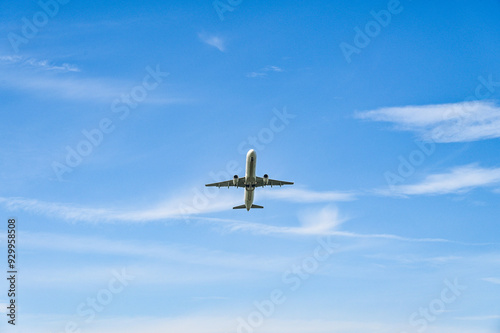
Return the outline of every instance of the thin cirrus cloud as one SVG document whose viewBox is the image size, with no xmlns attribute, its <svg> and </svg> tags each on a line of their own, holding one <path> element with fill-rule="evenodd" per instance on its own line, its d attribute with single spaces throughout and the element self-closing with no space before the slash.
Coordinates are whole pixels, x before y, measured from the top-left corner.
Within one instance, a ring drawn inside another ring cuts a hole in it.
<svg viewBox="0 0 500 333">
<path fill-rule="evenodd" d="M 225 309 L 224 313 L 211 311 L 209 314 L 199 313 L 177 317 L 167 318 L 151 316 L 144 317 L 138 316 L 130 317 L 113 317 L 98 319 L 98 325 L 92 325 L 92 332 L 99 333 L 128 333 L 142 331 L 153 333 L 168 332 L 199 333 L 226 333 L 238 331 L 245 332 L 251 332 L 251 330 L 239 329 L 237 318 L 241 315 L 242 309 L 237 308 Z M 402 324 L 396 324 L 382 321 L 362 320 L 320 320 L 303 316 L 299 318 L 285 316 L 281 318 L 269 317 L 265 322 L 265 330 L 258 330 L 262 332 L 277 332 L 284 331 L 292 333 L 300 333 L 304 332 L 315 333 L 335 333 L 358 332 L 374 333 L 387 332 L 401 332 L 410 329 Z M 41 320 L 42 315 L 26 313 L 29 323 L 26 324 L 29 332 L 34 331 L 42 333 L 54 332 L 60 327 L 53 323 L 59 323 L 60 318 L 53 315 L 44 314 L 42 318 L 50 320 L 45 321 Z M 463 325 L 447 326 L 435 323 L 429 332 L 452 333 L 488 333 L 492 331 L 487 329 L 463 327 Z M 35 326 L 31 323 L 39 323 Z"/>
<path fill-rule="evenodd" d="M 236 220 L 228 220 L 199 216 L 201 214 L 227 210 L 241 200 L 240 196 L 228 195 L 221 195 L 212 200 L 208 199 L 203 203 L 192 204 L 193 197 L 188 196 L 182 199 L 178 199 L 165 202 L 153 207 L 133 210 L 100 208 L 92 208 L 60 203 L 46 202 L 33 199 L 15 198 L 0 198 L 0 204 L 10 211 L 16 211 L 20 210 L 40 214 L 53 218 L 57 218 L 68 221 L 75 221 L 95 223 L 104 222 L 126 222 L 133 223 L 159 221 L 157 220 L 189 219 L 202 220 L 211 223 L 231 232 L 244 231 L 266 235 L 270 234 L 293 235 L 320 235 L 331 234 L 345 219 L 340 217 L 337 208 L 328 206 L 318 211 L 302 213 L 298 218 L 302 225 L 294 227 L 282 227 Z"/>
<path fill-rule="evenodd" d="M 235 196 L 225 195 L 218 196 L 216 200 L 210 200 L 207 198 L 198 202 L 195 195 L 188 196 L 165 201 L 151 207 L 133 209 L 113 208 L 100 208 L 84 207 L 77 205 L 54 202 L 49 202 L 32 199 L 12 197 L 0 197 L 0 204 L 10 211 L 16 211 L 20 210 L 57 218 L 69 221 L 76 221 L 96 223 L 99 222 L 131 222 L 135 223 L 157 221 L 167 219 L 181 219 L 198 214 L 215 212 L 225 210 L 232 204 L 236 204 L 239 200 Z"/>
<path fill-rule="evenodd" d="M 414 238 L 404 237 L 392 234 L 363 234 L 354 232 L 339 230 L 339 226 L 349 219 L 340 215 L 336 207 L 329 205 L 317 211 L 306 211 L 300 212 L 298 218 L 301 224 L 300 226 L 280 226 L 236 220 L 202 217 L 196 217 L 200 220 L 217 223 L 225 230 L 229 232 L 249 232 L 254 234 L 263 235 L 308 236 L 328 236 L 339 237 L 349 239 L 358 239 L 363 240 L 374 239 L 392 241 L 415 243 L 454 243 L 464 245 L 485 245 L 481 243 L 465 243 L 439 238 Z"/>
<path fill-rule="evenodd" d="M 415 184 L 393 186 L 389 189 L 377 191 L 385 195 L 402 195 L 406 196 L 417 195 L 438 195 L 454 193 L 465 193 L 475 188 L 492 186 L 500 183 L 500 168 L 484 168 L 472 164 L 453 168 L 450 172 L 429 175 L 420 182 Z"/>
<path fill-rule="evenodd" d="M 235 318 L 239 317 L 241 309 L 237 308 L 226 309 L 223 313 L 217 311 L 206 314 L 200 313 L 185 315 L 176 317 L 142 316 L 114 317 L 104 317 L 96 320 L 92 326 L 92 332 L 99 333 L 128 333 L 142 331 L 154 333 L 167 332 L 202 333 L 222 333 L 237 332 L 238 323 Z M 358 330 L 369 333 L 379 332 L 380 323 L 366 323 L 333 321 L 301 320 L 293 319 L 289 320 L 269 318 L 266 322 L 267 332 L 285 331 L 294 333 L 307 331 L 313 333 L 320 333 L 331 332 L 335 333 Z M 51 314 L 38 315 L 27 313 L 26 332 L 32 332 L 47 333 L 57 331 L 60 325 L 61 317 Z M 85 328 L 90 324 L 82 323 L 80 327 Z M 396 329 L 388 329 L 384 327 L 388 331 L 396 331 Z M 376 330 L 369 328 L 376 326 Z M 32 323 L 41 323 L 36 325 Z M 238 331 L 245 331 L 240 329 Z"/>
<path fill-rule="evenodd" d="M 0 63 L 4 65 L 15 65 L 19 66 L 23 68 L 31 68 L 41 70 L 51 71 L 68 72 L 79 72 L 82 70 L 75 65 L 67 63 L 60 64 L 55 64 L 47 60 L 39 60 L 32 57 L 28 58 L 20 56 L 2 55 L 0 58 Z"/>
<path fill-rule="evenodd" d="M 131 90 L 130 86 L 134 86 L 134 81 L 116 79 L 100 77 L 82 77 L 75 73 L 80 71 L 76 66 L 68 64 L 54 65 L 44 61 L 35 60 L 27 62 L 28 66 L 17 62 L 12 62 L 10 66 L 1 66 L 4 71 L 4 75 L 10 79 L 0 81 L 0 89 L 20 91 L 44 98 L 48 98 L 75 101 L 112 103 L 116 99 L 121 96 L 128 94 Z M 158 96 L 160 93 L 151 92 L 141 103 L 159 105 L 168 105 L 188 102 L 184 99 L 167 96 Z M 143 81 L 144 75 L 148 75 L 146 69 L 143 75 L 136 78 L 135 86 L 141 85 Z M 14 72 L 12 64 L 17 68 Z"/>
<path fill-rule="evenodd" d="M 215 222 L 222 223 L 222 227 L 231 232 L 235 232 L 244 231 L 264 235 L 332 235 L 340 224 L 341 224 L 347 219 L 340 216 L 337 207 L 327 206 L 319 210 L 303 212 L 299 214 L 298 218 L 301 224 L 300 226 L 275 226 L 267 224 L 256 223 L 237 220 L 230 220 L 214 218 L 202 218 L 202 219 Z"/>
<path fill-rule="evenodd" d="M 269 65 L 265 67 L 258 71 L 251 72 L 246 75 L 247 77 L 251 78 L 255 78 L 264 77 L 268 75 L 268 73 L 273 72 L 283 72 L 283 69 L 277 66 Z"/>
<path fill-rule="evenodd" d="M 147 66 L 143 75 L 136 77 L 135 81 L 127 80 L 120 80 L 104 77 L 83 77 L 80 68 L 76 65 L 67 63 L 57 64 L 52 61 L 14 55 L 0 55 L 0 69 L 8 80 L 0 81 L 0 89 L 16 90 L 46 98 L 92 102 L 106 102 L 111 103 L 119 97 L 130 93 L 132 86 L 140 86 L 143 82 L 144 75 L 148 75 Z M 151 92 L 142 103 L 157 105 L 163 105 L 180 104 L 190 102 L 186 99 L 164 96 Z M 158 64 L 156 70 L 164 71 Z M 154 70 L 155 66 L 149 66 Z"/>
<path fill-rule="evenodd" d="M 324 202 L 351 201 L 356 200 L 356 194 L 352 192 L 345 192 L 327 191 L 323 192 L 319 191 L 312 191 L 304 189 L 294 188 L 287 188 L 285 189 L 281 189 L 278 191 L 274 191 L 270 190 L 266 191 L 261 191 L 263 192 L 258 194 L 261 195 L 265 198 L 286 200 L 286 201 L 303 203 Z"/>
<path fill-rule="evenodd" d="M 123 257 L 132 257 L 158 259 L 164 262 L 215 267 L 228 267 L 234 269 L 262 271 L 272 272 L 286 263 L 289 257 L 276 256 L 264 258 L 252 255 L 215 250 L 190 245 L 178 244 L 169 244 L 149 242 L 145 244 L 136 240 L 119 240 L 99 237 L 48 233 L 43 232 L 39 233 L 27 233 L 22 237 L 26 248 L 39 251 L 57 251 L 105 255 Z"/>
<path fill-rule="evenodd" d="M 500 319 L 500 315 L 484 315 L 482 316 L 470 316 L 456 317 L 454 318 L 458 320 L 475 321 L 494 320 Z"/>
<path fill-rule="evenodd" d="M 51 71 L 72 72 L 80 72 L 81 70 L 75 65 L 64 63 L 60 65 L 51 64 L 46 60 L 41 60 L 41 61 L 31 58 L 32 59 L 28 59 L 25 63 L 32 66 L 36 68 L 38 68 Z"/>
<path fill-rule="evenodd" d="M 225 40 L 221 37 L 220 36 L 212 35 L 204 33 L 199 33 L 198 36 L 201 41 L 206 44 L 216 48 L 221 52 L 225 52 L 226 50 Z"/>
<path fill-rule="evenodd" d="M 337 208 L 329 205 L 320 210 L 301 212 L 298 217 L 301 226 L 278 226 L 244 221 L 205 217 L 199 214 L 227 210 L 228 206 L 239 202 L 240 197 L 228 196 L 223 198 L 218 197 L 200 206 L 187 206 L 185 200 L 168 202 L 152 208 L 129 210 L 83 207 L 58 203 L 45 202 L 32 199 L 14 198 L 6 198 L 0 197 L 0 204 L 10 211 L 16 211 L 20 210 L 43 215 L 68 221 L 76 221 L 96 223 L 101 222 L 147 222 L 170 219 L 192 218 L 198 220 L 212 223 L 230 232 L 248 232 L 263 235 L 314 236 L 336 236 L 345 238 L 366 239 L 381 239 L 406 242 L 453 243 L 457 242 L 438 238 L 411 238 L 390 234 L 361 234 L 337 229 L 348 218 L 340 216 Z"/>
<path fill-rule="evenodd" d="M 187 194 L 171 200 L 167 200 L 150 207 L 141 207 L 136 209 L 110 208 L 97 208 L 54 202 L 49 202 L 26 198 L 10 197 L 0 197 L 0 204 L 12 211 L 20 210 L 43 214 L 47 216 L 60 218 L 64 220 L 88 222 L 111 222 L 115 221 L 134 222 L 143 222 L 156 221 L 164 219 L 180 219 L 203 214 L 227 210 L 241 202 L 241 193 L 219 193 L 214 197 L 200 197 L 193 194 Z M 355 200 L 354 193 L 332 192 L 318 192 L 300 189 L 283 189 L 279 191 L 262 191 L 263 197 L 292 202 L 316 203 L 325 202 L 348 201 Z"/>
<path fill-rule="evenodd" d="M 41 201 L 33 199 L 0 197 L 0 204 L 10 211 L 26 211 L 68 221 L 75 221 L 95 223 L 102 222 L 130 222 L 134 223 L 173 219 L 193 218 L 215 223 L 230 231 L 250 231 L 261 234 L 322 234 L 331 230 L 343 221 L 339 216 L 336 208 L 326 208 L 317 212 L 302 215 L 300 219 L 303 225 L 299 227 L 278 227 L 261 224 L 235 220 L 228 220 L 197 216 L 201 214 L 227 210 L 241 200 L 240 196 L 230 195 L 220 195 L 214 199 L 192 204 L 194 197 L 187 197 L 162 203 L 154 207 L 142 208 L 134 210 L 84 207 L 68 204 Z"/>
<path fill-rule="evenodd" d="M 416 133 L 424 140 L 433 141 L 442 143 L 459 142 L 468 142 L 496 138 L 500 137 L 500 106 L 491 101 L 472 101 L 457 103 L 414 106 L 390 107 L 356 113 L 354 117 L 373 121 L 394 123 L 396 130 L 411 131 Z"/>
<path fill-rule="evenodd" d="M 281 227 L 236 220 L 228 220 L 198 216 L 202 214 L 206 214 L 230 209 L 241 200 L 240 196 L 226 194 L 228 195 L 219 195 L 213 199 L 205 198 L 201 201 L 195 202 L 197 198 L 188 196 L 167 201 L 152 207 L 140 208 L 134 210 L 114 208 L 100 208 L 84 207 L 75 205 L 21 198 L 6 198 L 0 197 L 0 204 L 10 211 L 17 211 L 21 210 L 64 220 L 95 223 L 126 222 L 131 223 L 152 222 L 161 220 L 188 219 L 192 218 L 209 222 L 232 232 L 237 231 L 248 231 L 259 234 L 317 235 L 328 234 L 345 220 L 339 217 L 338 209 L 328 206 L 318 211 L 300 214 L 299 220 L 303 225 L 295 227 Z"/>
<path fill-rule="evenodd" d="M 10 56 L 2 55 L 0 58 L 0 67 L 8 79 L 0 82 L 0 88 L 16 90 L 44 97 L 54 97 L 58 99 L 80 100 L 93 101 L 109 101 L 118 96 L 120 92 L 126 92 L 127 86 L 124 82 L 120 82 L 113 80 L 86 78 L 70 75 L 81 71 L 76 65 L 66 63 L 60 64 L 55 64 L 47 60 L 39 60 L 32 57 L 28 58 L 20 56 Z"/>
<path fill-rule="evenodd" d="M 51 97 L 68 100 L 87 101 L 110 102 L 120 94 L 127 92 L 127 88 L 124 82 L 120 82 L 113 80 L 85 78 L 65 77 L 55 76 L 51 75 L 47 76 L 38 74 L 32 74 L 22 73 L 16 76 L 11 75 L 11 79 L 0 84 L 2 88 L 14 89 L 46 97 Z"/>
<path fill-rule="evenodd" d="M 487 282 L 500 285 L 500 278 L 493 277 L 489 277 L 487 278 L 483 278 L 482 280 Z"/>
</svg>

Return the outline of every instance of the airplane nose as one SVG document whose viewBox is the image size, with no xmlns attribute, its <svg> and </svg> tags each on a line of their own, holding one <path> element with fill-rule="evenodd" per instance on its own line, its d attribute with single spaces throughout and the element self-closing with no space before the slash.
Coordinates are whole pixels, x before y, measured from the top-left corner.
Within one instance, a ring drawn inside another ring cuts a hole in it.
<svg viewBox="0 0 500 333">
<path fill-rule="evenodd" d="M 256 153 L 254 149 L 250 149 L 247 154 L 247 156 L 254 156 L 252 157 L 256 156 Z"/>
</svg>

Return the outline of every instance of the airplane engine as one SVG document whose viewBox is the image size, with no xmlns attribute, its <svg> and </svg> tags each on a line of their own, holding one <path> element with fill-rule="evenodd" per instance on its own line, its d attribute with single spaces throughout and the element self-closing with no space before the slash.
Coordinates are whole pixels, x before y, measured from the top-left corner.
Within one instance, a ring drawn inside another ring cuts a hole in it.
<svg viewBox="0 0 500 333">
<path fill-rule="evenodd" d="M 234 175 L 233 180 L 233 185 L 236 186 L 238 185 L 238 181 L 239 179 L 238 175 Z"/>
<path fill-rule="evenodd" d="M 269 181 L 269 177 L 266 173 L 265 175 L 264 173 L 263 180 L 264 185 L 268 185 Z"/>
</svg>

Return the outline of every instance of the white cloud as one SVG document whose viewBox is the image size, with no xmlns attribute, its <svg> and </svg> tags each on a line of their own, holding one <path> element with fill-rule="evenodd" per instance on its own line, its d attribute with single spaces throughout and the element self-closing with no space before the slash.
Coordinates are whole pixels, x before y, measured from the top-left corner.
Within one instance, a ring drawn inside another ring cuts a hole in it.
<svg viewBox="0 0 500 333">
<path fill-rule="evenodd" d="M 224 267 L 201 265 L 185 264 L 177 262 L 148 261 L 136 259 L 134 264 L 121 261 L 122 265 L 98 263 L 94 264 L 78 264 L 66 263 L 62 266 L 50 265 L 26 265 L 24 272 L 27 276 L 22 280 L 26 286 L 35 287 L 45 286 L 71 290 L 77 285 L 82 288 L 109 281 L 113 271 L 121 271 L 125 269 L 126 274 L 134 276 L 134 286 L 152 287 L 152 285 L 170 287 L 182 285 L 194 285 L 205 283 L 240 281 L 248 280 L 253 282 L 266 276 L 279 273 L 286 268 L 284 262 L 291 262 L 289 257 L 277 266 L 268 270 L 259 269 L 254 263 L 245 261 L 247 267 L 232 267 L 228 265 Z M 265 259 L 254 256 L 254 260 Z"/>
<path fill-rule="evenodd" d="M 46 98 L 64 99 L 68 100 L 105 102 L 110 104 L 116 99 L 131 92 L 131 86 L 142 84 L 144 76 L 149 74 L 145 70 L 143 76 L 137 77 L 135 82 L 133 81 L 102 77 L 84 77 L 80 74 L 75 74 L 81 70 L 75 65 L 67 63 L 55 64 L 47 60 L 40 60 L 18 56 L 0 56 L 0 66 L 6 79 L 0 81 L 0 88 L 17 90 Z M 157 93 L 151 92 L 142 103 L 160 105 L 167 105 L 187 102 L 183 99 L 161 96 Z"/>
<path fill-rule="evenodd" d="M 211 221 L 224 222 L 223 226 L 231 232 L 240 231 L 247 231 L 259 234 L 270 235 L 268 234 L 289 235 L 329 235 L 336 234 L 334 229 L 346 220 L 340 217 L 336 207 L 327 206 L 320 210 L 302 212 L 299 216 L 299 221 L 301 222 L 301 226 L 289 227 L 291 226 L 274 226 L 266 224 L 256 223 L 235 220 L 213 219 Z"/>
<path fill-rule="evenodd" d="M 327 232 L 332 231 L 345 221 L 345 219 L 340 217 L 339 213 L 337 208 L 332 206 L 327 206 L 319 210 L 308 211 L 299 215 L 299 220 L 302 224 L 301 232 L 308 234 L 308 233 L 315 234 L 323 234 Z"/>
<path fill-rule="evenodd" d="M 481 280 L 491 283 L 496 284 L 500 284 L 500 278 L 490 277 L 488 278 L 484 278 Z"/>
<path fill-rule="evenodd" d="M 199 216 L 202 214 L 227 210 L 240 202 L 242 197 L 228 194 L 194 204 L 195 197 L 189 196 L 164 202 L 153 207 L 132 209 L 91 208 L 68 204 L 46 202 L 33 199 L 0 197 L 0 204 L 10 211 L 21 210 L 69 221 L 95 222 L 147 222 L 172 219 L 189 219 L 210 222 L 230 232 L 246 231 L 264 235 L 327 235 L 352 238 L 362 238 L 385 239 L 412 242 L 453 242 L 444 239 L 434 238 L 410 238 L 387 234 L 361 234 L 345 231 L 337 231 L 336 228 L 348 218 L 341 218 L 336 207 L 327 206 L 319 211 L 307 211 L 299 214 L 299 221 L 303 224 L 299 226 L 280 226 L 236 220 Z"/>
<path fill-rule="evenodd" d="M 500 315 L 484 315 L 482 316 L 471 316 L 455 317 L 455 319 L 460 320 L 475 321 L 494 320 L 500 319 Z"/>
<path fill-rule="evenodd" d="M 12 211 L 22 210 L 71 221 L 96 222 L 112 222 L 116 221 L 133 222 L 145 222 L 169 219 L 181 219 L 202 214 L 228 210 L 234 206 L 241 203 L 241 193 L 230 192 L 219 192 L 212 198 L 207 195 L 201 195 L 203 191 L 184 194 L 149 207 L 125 208 L 121 207 L 107 208 L 86 207 L 74 204 L 42 201 L 35 199 L 12 197 L 0 197 L 0 204 Z M 263 196 L 271 198 L 295 202 L 321 202 L 354 200 L 353 194 L 336 192 L 316 192 L 304 190 L 283 189 L 279 191 L 262 191 Z"/>
<path fill-rule="evenodd" d="M 500 137 L 500 107 L 490 101 L 474 101 L 469 102 L 416 106 L 390 107 L 375 110 L 356 113 L 357 118 L 375 121 L 389 122 L 395 124 L 398 130 L 412 131 L 418 133 L 423 140 L 431 140 L 437 142 L 465 142 L 496 138 Z"/>
<path fill-rule="evenodd" d="M 0 55 L 0 61 L 1 61 L 8 64 L 11 63 L 17 63 L 23 59 L 21 56 L 2 55 L 1 57 Z"/>
<path fill-rule="evenodd" d="M 59 99 L 108 102 L 111 103 L 113 99 L 118 97 L 120 93 L 127 93 L 127 88 L 124 82 L 119 82 L 114 80 L 82 78 L 66 77 L 62 77 L 51 75 L 46 75 L 21 73 L 17 75 L 10 73 L 10 79 L 0 84 L 5 88 L 12 88 L 23 91 L 28 91 L 34 94 L 42 96 L 53 96 Z"/>
<path fill-rule="evenodd" d="M 269 65 L 259 70 L 261 71 L 251 72 L 246 75 L 246 76 L 250 78 L 264 77 L 268 75 L 268 72 L 283 72 L 283 69 L 277 66 Z"/>
<path fill-rule="evenodd" d="M 363 234 L 347 231 L 337 230 L 340 225 L 349 219 L 340 216 L 336 207 L 327 206 L 318 211 L 305 211 L 299 214 L 299 220 L 302 226 L 275 226 L 268 224 L 248 222 L 246 221 L 205 217 L 193 217 L 196 219 L 220 224 L 223 229 L 232 232 L 244 231 L 262 235 L 277 235 L 300 236 L 330 236 L 346 238 L 365 239 L 377 239 L 398 241 L 405 242 L 430 243 L 451 243 L 465 245 L 485 245 L 481 243 L 468 243 L 460 242 L 439 238 L 412 238 L 389 234 Z"/>
<path fill-rule="evenodd" d="M 277 66 L 269 65 L 264 68 L 263 67 L 263 71 L 279 72 L 283 72 L 283 69 Z"/>
<path fill-rule="evenodd" d="M 409 264 L 423 263 L 425 264 L 438 265 L 447 264 L 464 260 L 464 257 L 460 257 L 451 255 L 447 256 L 431 257 L 425 257 L 417 255 L 413 255 L 406 253 L 402 254 L 396 253 L 391 253 L 390 255 L 380 254 L 369 254 L 364 257 L 378 259 L 386 261 L 393 261 L 398 263 Z"/>
<path fill-rule="evenodd" d="M 390 323 L 381 321 L 377 322 L 369 320 L 337 320 L 333 319 L 327 320 L 315 318 L 298 318 L 294 315 L 289 318 L 278 318 L 274 316 L 266 319 L 263 325 L 259 325 L 254 329 L 239 328 L 239 323 L 237 318 L 243 316 L 235 309 L 230 309 L 223 315 L 217 315 L 212 312 L 208 315 L 201 313 L 194 313 L 190 315 L 166 318 L 148 316 L 150 317 L 109 317 L 95 320 L 90 324 L 78 322 L 80 328 L 89 330 L 96 333 L 115 333 L 144 332 L 158 333 L 169 332 L 198 333 L 226 333 L 254 331 L 261 333 L 281 332 L 300 333 L 306 332 L 313 333 L 354 333 L 359 332 L 374 333 L 401 332 L 413 328 L 396 322 Z M 57 331 L 69 321 L 75 320 L 74 316 L 70 318 L 46 314 L 40 315 L 25 314 L 27 325 L 20 327 L 19 333 L 37 332 L 44 333 Z M 488 329 L 475 328 L 468 328 L 460 326 L 447 326 L 434 324 L 428 327 L 428 333 L 483 333 L 492 332 Z M 37 323 L 36 326 L 28 323 Z M 248 315 L 244 311 L 242 315 Z"/>
<path fill-rule="evenodd" d="M 221 52 L 225 52 L 226 48 L 224 39 L 221 37 L 213 35 L 209 35 L 205 33 L 199 33 L 198 35 L 201 41 L 207 44 L 216 48 Z"/>
<path fill-rule="evenodd" d="M 313 191 L 303 189 L 295 188 L 287 188 L 276 191 L 266 188 L 263 192 L 258 194 L 265 198 L 278 199 L 294 202 L 305 202 L 309 203 L 316 202 L 326 202 L 347 201 L 351 201 L 356 199 L 355 194 L 351 192 L 343 192 L 327 191 L 323 192 Z"/>
<path fill-rule="evenodd" d="M 27 67 L 36 69 L 49 71 L 70 72 L 80 72 L 80 69 L 76 65 L 65 63 L 58 65 L 53 63 L 48 60 L 40 60 L 33 58 L 28 58 L 20 56 L 7 56 L 3 55 L 5 56 L 0 56 L 0 61 L 6 64 L 17 64 L 17 65 L 25 68 Z"/>
<path fill-rule="evenodd" d="M 70 252 L 77 253 L 93 254 L 139 258 L 143 261 L 150 259 L 159 259 L 164 263 L 183 263 L 191 265 L 199 265 L 209 267 L 223 267 L 237 269 L 264 271 L 275 271 L 285 264 L 291 258 L 276 256 L 266 256 L 266 258 L 255 256 L 209 249 L 191 245 L 158 243 L 135 240 L 118 240 L 93 236 L 79 236 L 50 233 L 33 233 L 25 232 L 23 236 L 24 245 L 27 249 Z"/>
<path fill-rule="evenodd" d="M 26 60 L 24 64 L 26 64 L 36 68 L 42 69 L 50 71 L 74 72 L 80 72 L 80 69 L 75 65 L 64 63 L 60 65 L 55 65 L 48 62 L 50 61 L 44 60 L 37 60 L 33 58 L 31 58 Z"/>
<path fill-rule="evenodd" d="M 263 77 L 267 75 L 266 73 L 258 72 L 250 72 L 252 73 L 248 73 L 246 76 L 250 78 Z"/>
<path fill-rule="evenodd" d="M 85 78 L 73 76 L 69 77 L 63 76 L 55 71 L 46 71 L 42 72 L 36 71 L 28 72 L 30 71 L 17 72 L 9 71 L 4 74 L 10 78 L 8 80 L 0 81 L 0 88 L 17 90 L 34 94 L 38 96 L 59 99 L 72 100 L 89 102 L 101 102 L 111 104 L 116 99 L 123 95 L 130 93 L 131 89 L 130 87 L 134 85 L 134 81 L 129 81 L 104 78 Z M 145 100 L 141 102 L 145 104 L 168 105 L 187 102 L 181 98 L 161 97 L 159 93 L 151 92 Z M 142 84 L 142 77 L 138 77 L 135 85 Z"/>
<path fill-rule="evenodd" d="M 445 173 L 428 175 L 422 182 L 416 184 L 392 186 L 390 190 L 380 190 L 379 193 L 387 195 L 431 195 L 455 193 L 461 193 L 466 192 L 478 187 L 484 187 L 494 185 L 500 183 L 500 168 L 482 168 L 475 165 L 467 165 L 454 168 L 449 172 Z"/>
<path fill-rule="evenodd" d="M 177 197 L 171 200 L 167 200 L 151 207 L 142 207 L 134 209 L 126 208 L 99 208 L 85 207 L 78 205 L 53 202 L 47 202 L 34 199 L 19 198 L 13 197 L 6 198 L 0 196 L 0 203 L 10 211 L 22 210 L 70 221 L 99 222 L 112 222 L 116 221 L 135 222 L 141 222 L 156 221 L 166 219 L 182 219 L 186 217 L 203 213 L 207 213 L 225 210 L 240 202 L 241 198 L 236 198 L 236 196 L 227 194 L 219 194 L 216 199 L 202 198 L 195 195 L 187 195 L 183 197 Z"/>
</svg>

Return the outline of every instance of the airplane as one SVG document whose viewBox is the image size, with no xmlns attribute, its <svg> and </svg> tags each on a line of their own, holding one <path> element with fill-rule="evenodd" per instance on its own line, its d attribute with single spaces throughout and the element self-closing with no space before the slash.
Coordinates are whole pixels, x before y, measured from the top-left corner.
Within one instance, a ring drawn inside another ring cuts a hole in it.
<svg viewBox="0 0 500 333">
<path fill-rule="evenodd" d="M 246 159 L 246 166 L 245 177 L 239 177 L 235 174 L 232 180 L 204 185 L 209 187 L 214 186 L 219 188 L 222 187 L 228 187 L 232 186 L 245 188 L 244 200 L 245 204 L 233 207 L 233 209 L 245 209 L 248 211 L 252 208 L 265 208 L 262 206 L 253 204 L 254 196 L 254 191 L 256 187 L 274 186 L 293 185 L 293 182 L 282 181 L 270 179 L 266 173 L 263 177 L 256 177 L 256 160 L 257 156 L 254 149 L 250 149 L 247 154 Z"/>
</svg>

